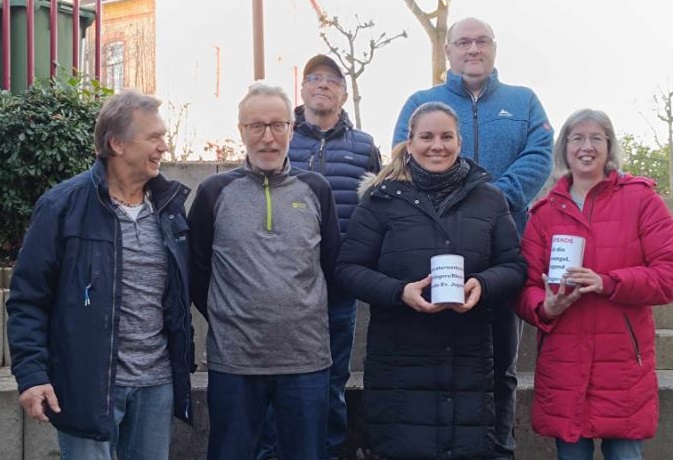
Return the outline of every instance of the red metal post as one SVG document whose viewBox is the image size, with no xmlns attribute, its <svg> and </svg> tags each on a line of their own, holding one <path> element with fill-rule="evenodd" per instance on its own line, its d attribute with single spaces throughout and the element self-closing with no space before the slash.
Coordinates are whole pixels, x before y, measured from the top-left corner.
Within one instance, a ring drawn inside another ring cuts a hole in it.
<svg viewBox="0 0 673 460">
<path fill-rule="evenodd" d="M 263 13 L 263 0 L 253 0 L 253 42 L 254 64 L 254 79 L 259 80 L 265 78 L 264 57 L 264 36 Z"/>
<path fill-rule="evenodd" d="M 3 66 L 2 89 L 6 90 L 10 90 L 11 86 L 11 66 L 10 39 L 10 0 L 3 0 L 2 21 L 2 42 Z"/>
<path fill-rule="evenodd" d="M 73 0 L 72 9 L 73 7 L 72 18 L 72 42 L 73 58 L 72 62 L 73 74 L 78 73 L 80 65 L 79 59 L 80 43 L 80 17 L 79 19 L 80 1 L 78 0 Z"/>
<path fill-rule="evenodd" d="M 56 73 L 57 65 L 58 64 L 57 47 L 58 43 L 57 38 L 57 29 L 58 9 L 59 5 L 57 0 L 51 0 L 50 3 L 50 77 L 54 77 Z"/>
<path fill-rule="evenodd" d="M 294 95 L 294 105 L 295 107 L 299 105 L 298 100 L 298 67 L 297 65 L 293 65 L 293 75 Z"/>
<path fill-rule="evenodd" d="M 29 87 L 33 84 L 35 72 L 35 40 L 34 21 L 35 17 L 34 0 L 27 0 L 26 3 L 27 38 L 27 87 Z"/>
<path fill-rule="evenodd" d="M 99 81 L 101 80 L 101 48 L 102 26 L 102 14 L 103 16 L 102 0 L 96 0 L 95 32 L 95 67 L 94 71 L 95 75 L 95 79 Z"/>
</svg>

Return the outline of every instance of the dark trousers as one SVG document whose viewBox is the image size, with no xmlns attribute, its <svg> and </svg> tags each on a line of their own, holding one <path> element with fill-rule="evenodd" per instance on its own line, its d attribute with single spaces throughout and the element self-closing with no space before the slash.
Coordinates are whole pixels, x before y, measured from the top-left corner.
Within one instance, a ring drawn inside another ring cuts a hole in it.
<svg viewBox="0 0 673 460">
<path fill-rule="evenodd" d="M 321 371 L 301 374 L 269 375 L 238 375 L 209 371 L 208 400 L 210 431 L 208 446 L 208 460 L 254 460 L 260 441 L 268 407 L 274 407 L 277 430 L 278 460 L 313 460 L 325 458 L 325 438 L 328 402 L 329 369 Z"/>
<path fill-rule="evenodd" d="M 516 367 L 519 343 L 523 329 L 523 323 L 517 316 L 509 304 L 505 307 L 496 310 L 493 328 L 495 389 L 494 387 L 496 415 L 496 451 L 499 458 L 507 459 L 512 458 L 516 445 L 513 435 L 516 401 L 517 378 L 516 373 Z"/>
<path fill-rule="evenodd" d="M 347 417 L 345 397 L 345 388 L 350 376 L 350 363 L 354 337 L 356 314 L 356 300 L 352 298 L 343 298 L 329 306 L 330 351 L 333 363 L 330 369 L 329 406 L 326 453 L 326 459 L 338 457 L 345 442 L 347 430 Z M 275 434 L 275 423 L 273 409 L 270 408 L 261 442 L 261 446 L 257 456 L 257 460 L 267 460 L 276 457 Z"/>
</svg>

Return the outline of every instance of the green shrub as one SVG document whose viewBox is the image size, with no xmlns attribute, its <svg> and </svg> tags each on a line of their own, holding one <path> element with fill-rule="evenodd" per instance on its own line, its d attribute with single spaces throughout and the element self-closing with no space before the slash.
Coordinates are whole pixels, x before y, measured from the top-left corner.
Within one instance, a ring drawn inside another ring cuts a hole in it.
<svg viewBox="0 0 673 460">
<path fill-rule="evenodd" d="M 79 78 L 57 78 L 45 84 L 37 83 L 30 88 L 17 94 L 5 91 L 0 94 L 0 264 L 14 261 L 29 223 L 34 203 L 48 188 L 87 169 L 94 162 L 93 133 L 96 117 L 105 97 L 112 92 L 95 82 L 86 84 Z"/>
</svg>

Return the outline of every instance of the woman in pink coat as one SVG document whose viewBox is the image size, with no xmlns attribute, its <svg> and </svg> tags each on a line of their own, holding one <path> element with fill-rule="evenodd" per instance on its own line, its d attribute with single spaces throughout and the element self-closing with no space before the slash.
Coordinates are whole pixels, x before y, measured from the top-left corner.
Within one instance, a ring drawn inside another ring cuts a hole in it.
<svg viewBox="0 0 673 460">
<path fill-rule="evenodd" d="M 522 250 L 529 265 L 527 282 L 516 311 L 525 320 L 538 328 L 538 354 L 535 375 L 535 393 L 532 418 L 534 430 L 542 435 L 556 438 L 558 460 L 593 460 L 594 439 L 602 439 L 601 448 L 605 460 L 641 459 L 642 440 L 655 436 L 659 412 L 654 342 L 655 336 L 652 307 L 673 301 L 673 219 L 663 200 L 656 194 L 652 180 L 619 172 L 621 148 L 610 120 L 602 111 L 585 109 L 572 114 L 561 129 L 553 153 L 557 169 L 563 175 L 547 196 L 534 206 L 522 242 Z M 568 267 L 559 284 L 549 284 L 548 278 L 552 235 L 570 235 L 584 238 L 585 244 L 582 267 Z"/>
</svg>

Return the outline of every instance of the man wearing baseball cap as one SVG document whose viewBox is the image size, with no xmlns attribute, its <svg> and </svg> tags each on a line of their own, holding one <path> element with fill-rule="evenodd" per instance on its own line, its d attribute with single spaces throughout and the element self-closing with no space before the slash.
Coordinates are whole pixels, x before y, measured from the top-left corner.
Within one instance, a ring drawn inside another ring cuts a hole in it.
<svg viewBox="0 0 673 460">
<path fill-rule="evenodd" d="M 318 54 L 309 59 L 304 67 L 301 94 L 303 104 L 295 109 L 295 127 L 288 153 L 292 166 L 321 173 L 331 185 L 336 203 L 341 233 L 345 235 L 349 219 L 358 203 L 357 189 L 363 175 L 369 172 L 378 173 L 381 167 L 380 153 L 371 135 L 354 128 L 343 106 L 348 97 L 344 73 L 336 62 L 326 55 Z M 326 454 L 328 459 L 337 459 L 341 456 L 346 437 L 346 420 L 345 387 L 350 375 L 350 361 L 355 327 L 356 299 L 340 292 L 329 304 L 330 349 L 333 363 L 330 369 L 330 388 Z M 274 446 L 275 419 L 270 412 L 262 448 L 257 460 L 275 459 Z"/>
</svg>

